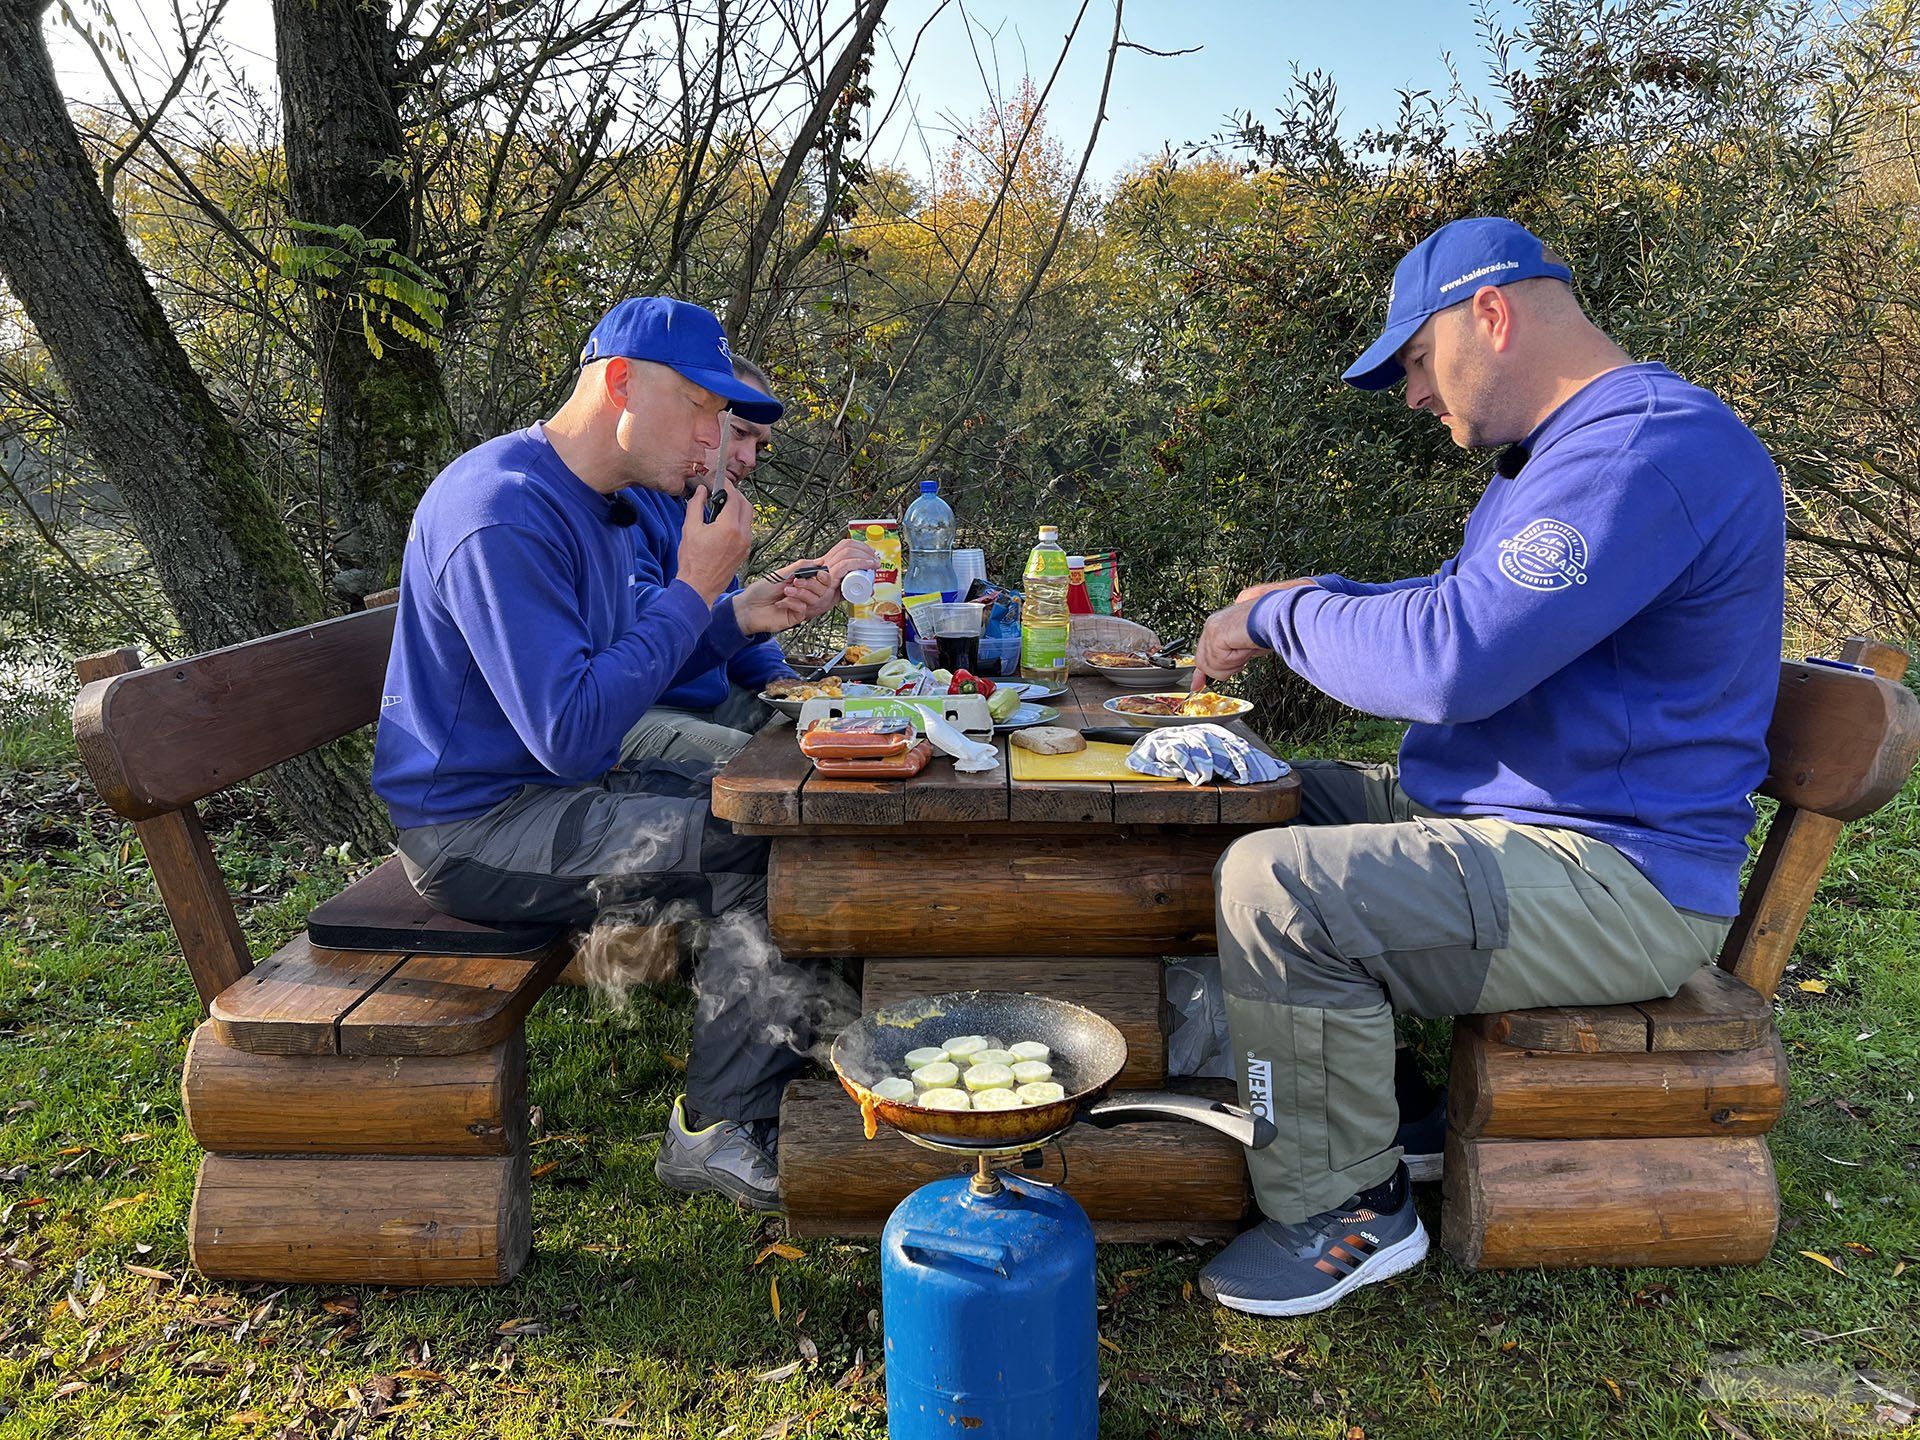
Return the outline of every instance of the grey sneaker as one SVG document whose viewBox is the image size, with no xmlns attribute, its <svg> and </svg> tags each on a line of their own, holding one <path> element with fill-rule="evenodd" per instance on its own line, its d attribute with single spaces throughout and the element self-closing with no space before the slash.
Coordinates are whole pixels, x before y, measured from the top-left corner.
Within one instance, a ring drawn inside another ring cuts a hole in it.
<svg viewBox="0 0 1920 1440">
<path fill-rule="evenodd" d="M 666 1187 L 685 1192 L 717 1192 L 758 1210 L 779 1210 L 781 1206 L 777 1168 L 777 1123 L 770 1121 L 754 1122 L 716 1121 L 698 1130 L 689 1129 L 684 1115 L 683 1096 L 676 1099 L 654 1166 L 656 1176 Z"/>
<path fill-rule="evenodd" d="M 1353 1205 L 1322 1213 L 1294 1225 L 1265 1220 L 1236 1239 L 1202 1269 L 1200 1280 L 1202 1291 L 1224 1307 L 1260 1316 L 1300 1316 L 1326 1309 L 1355 1288 L 1388 1278 L 1418 1264 L 1428 1254 L 1429 1238 L 1417 1215 L 1409 1187 L 1401 1205 L 1389 1215 Z"/>
</svg>

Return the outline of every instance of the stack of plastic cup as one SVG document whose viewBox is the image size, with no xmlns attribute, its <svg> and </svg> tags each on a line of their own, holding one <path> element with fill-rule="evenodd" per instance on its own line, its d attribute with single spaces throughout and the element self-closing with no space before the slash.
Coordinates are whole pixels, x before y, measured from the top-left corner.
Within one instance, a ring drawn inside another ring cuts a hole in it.
<svg viewBox="0 0 1920 1440">
<path fill-rule="evenodd" d="M 952 565 L 957 584 L 957 594 L 964 599 L 974 580 L 986 579 L 986 567 L 983 549 L 955 549 L 952 553 Z"/>
</svg>

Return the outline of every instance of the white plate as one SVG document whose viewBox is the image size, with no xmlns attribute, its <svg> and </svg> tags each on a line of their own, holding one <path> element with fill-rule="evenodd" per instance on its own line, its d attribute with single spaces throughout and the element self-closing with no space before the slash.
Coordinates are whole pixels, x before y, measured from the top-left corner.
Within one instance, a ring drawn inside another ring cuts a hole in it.
<svg viewBox="0 0 1920 1440">
<path fill-rule="evenodd" d="M 1065 685 L 1051 685 L 1041 682 L 1011 680 L 995 681 L 996 685 L 1014 689 L 1026 701 L 1038 702 L 1063 696 L 1066 692 Z"/>
<path fill-rule="evenodd" d="M 1060 718 L 1060 711 L 1054 707 L 1024 703 L 1004 720 L 996 722 L 995 728 L 1000 731 L 1025 728 L 1030 726 L 1053 723 Z"/>
<path fill-rule="evenodd" d="M 1235 703 L 1239 708 L 1229 714 L 1206 716 L 1152 715 L 1133 713 L 1117 708 L 1123 699 L 1145 697 L 1116 697 L 1104 702 L 1103 709 L 1132 724 L 1147 729 L 1196 724 L 1222 723 L 1245 718 L 1255 707 L 1248 701 L 1236 699 Z M 1179 695 L 1185 692 L 1156 692 L 1165 695 Z"/>
</svg>

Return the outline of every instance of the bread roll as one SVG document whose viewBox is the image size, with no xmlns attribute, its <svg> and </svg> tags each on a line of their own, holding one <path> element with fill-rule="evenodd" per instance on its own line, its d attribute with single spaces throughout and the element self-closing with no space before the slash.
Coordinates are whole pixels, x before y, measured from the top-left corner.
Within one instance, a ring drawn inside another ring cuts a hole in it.
<svg viewBox="0 0 1920 1440">
<path fill-rule="evenodd" d="M 1056 726 L 1043 726 L 1016 730 L 1011 737 L 1011 744 L 1041 754 L 1068 754 L 1086 750 L 1087 743 L 1083 735 L 1069 728 Z"/>
</svg>

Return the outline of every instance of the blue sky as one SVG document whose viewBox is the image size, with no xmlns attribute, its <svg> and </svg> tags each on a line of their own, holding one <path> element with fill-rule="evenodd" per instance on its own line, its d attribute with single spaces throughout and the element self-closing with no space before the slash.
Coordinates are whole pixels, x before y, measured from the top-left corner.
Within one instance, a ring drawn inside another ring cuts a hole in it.
<svg viewBox="0 0 1920 1440">
<path fill-rule="evenodd" d="M 1158 51 L 1198 49 L 1197 53 L 1162 58 L 1124 50 L 1117 64 L 1104 127 L 1090 173 L 1103 180 L 1165 144 L 1205 140 L 1225 126 L 1229 112 L 1252 110 L 1257 118 L 1270 118 L 1294 67 L 1327 71 L 1338 81 L 1346 134 L 1386 122 L 1397 112 L 1397 91 L 1410 88 L 1444 91 L 1450 84 L 1444 58 L 1450 52 L 1469 93 L 1489 100 L 1474 0 L 1359 0 L 1343 5 L 1310 4 L 1295 0 L 1136 0 L 1125 9 L 1125 38 Z M 911 71 L 920 122 L 932 143 L 983 107 L 982 69 L 997 69 L 1000 88 L 1010 92 L 1026 72 L 1041 77 L 1052 67 L 1079 0 L 969 0 L 963 13 L 972 19 L 979 50 L 968 43 L 960 6 L 951 4 L 929 27 Z M 1094 0 L 1049 102 L 1051 127 L 1072 152 L 1082 147 L 1098 98 L 1113 13 L 1103 0 Z M 896 2 L 889 12 L 891 49 L 903 56 L 931 5 Z M 897 119 L 884 135 L 883 154 L 910 170 L 924 170 L 925 156 Z M 897 84 L 898 59 L 883 53 L 875 67 L 874 86 L 882 103 Z M 1514 15 L 1513 0 L 1500 0 L 1494 13 Z"/>
</svg>

